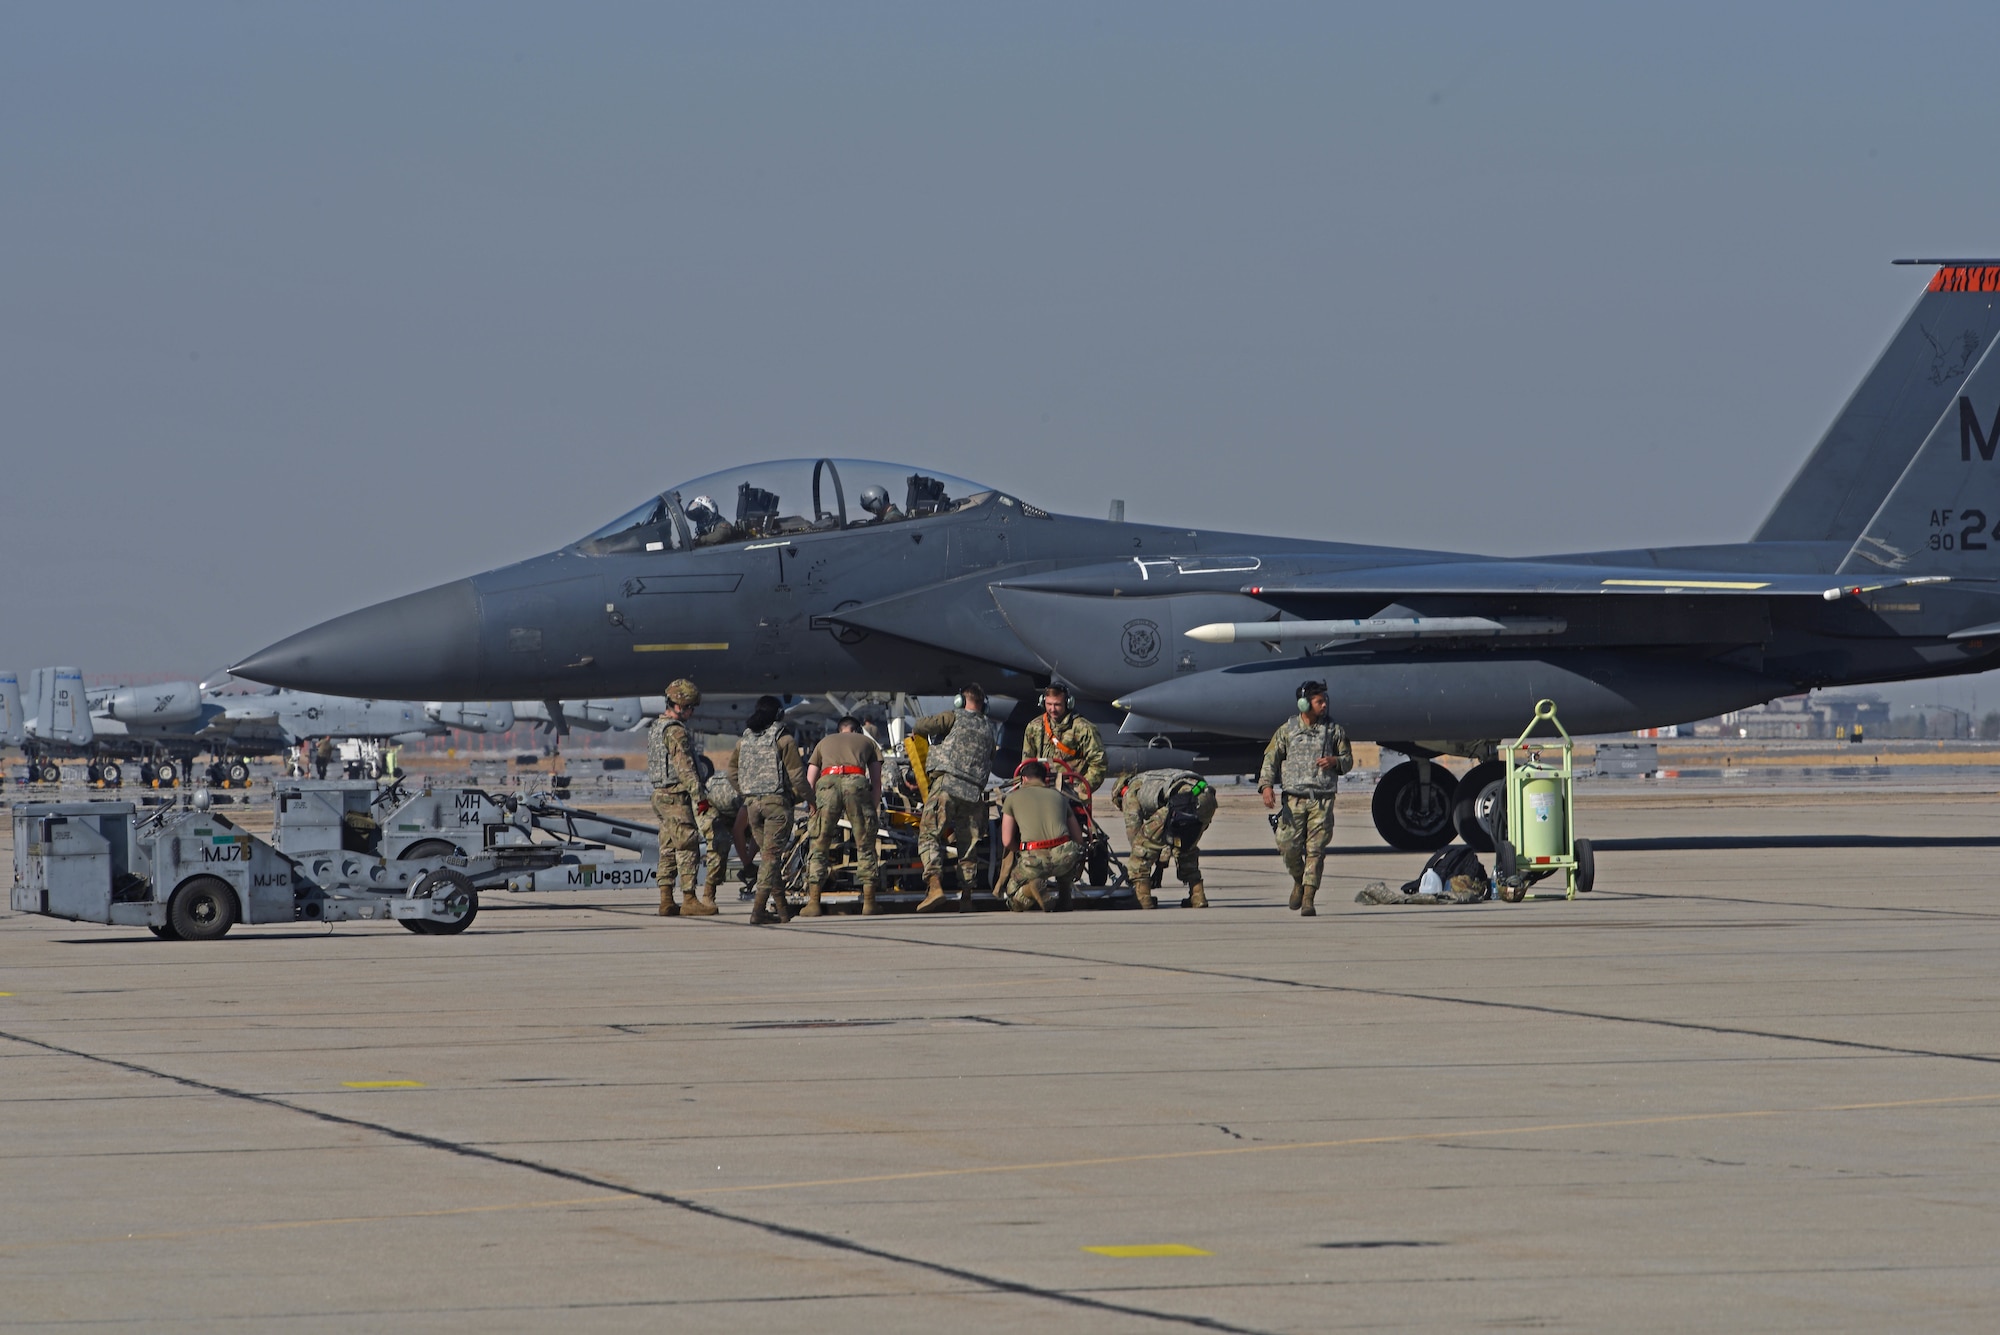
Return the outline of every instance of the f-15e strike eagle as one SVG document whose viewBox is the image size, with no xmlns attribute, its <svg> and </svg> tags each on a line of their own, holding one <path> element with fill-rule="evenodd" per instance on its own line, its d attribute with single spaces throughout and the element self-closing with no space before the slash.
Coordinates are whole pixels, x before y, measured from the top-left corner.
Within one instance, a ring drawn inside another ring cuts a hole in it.
<svg viewBox="0 0 2000 1335">
<path fill-rule="evenodd" d="M 1051 514 L 1001 490 L 921 468 L 845 459 L 795 460 L 731 468 L 670 489 L 558 551 L 341 616 L 259 651 L 231 670 L 257 681 L 355 695 L 509 699 L 645 694 L 684 674 L 711 691 L 948 691 L 968 679 L 1017 695 L 1055 677 L 1071 684 L 1089 712 L 1130 732 L 1210 734 L 1202 748 L 1238 770 L 1255 743 L 1289 713 L 1298 681 L 1323 677 L 1349 734 L 1413 756 L 1379 781 L 1374 819 L 1392 845 L 1435 848 L 1457 833 L 1488 846 L 1481 818 L 1498 781 L 1492 739 L 1516 734 L 1540 697 L 1554 698 L 1573 731 L 1613 732 L 1697 719 L 1811 688 L 1966 673 L 2000 665 L 2000 382 L 2000 261 L 1921 260 L 1937 267 L 1924 295 L 1749 542 L 1506 558 L 1195 530 Z M 1441 754 L 1481 760 L 1461 782 L 1427 760 Z"/>
</svg>

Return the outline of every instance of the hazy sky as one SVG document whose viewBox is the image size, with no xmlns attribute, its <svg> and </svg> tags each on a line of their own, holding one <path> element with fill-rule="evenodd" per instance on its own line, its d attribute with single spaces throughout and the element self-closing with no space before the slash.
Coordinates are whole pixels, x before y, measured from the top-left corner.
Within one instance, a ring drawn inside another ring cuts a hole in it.
<svg viewBox="0 0 2000 1335">
<path fill-rule="evenodd" d="M 1116 495 L 1135 519 L 1507 553 L 1747 538 L 1928 277 L 1890 257 L 2000 253 L 2000 178 L 1991 167 L 1996 5 L 1056 5 L 239 4 L 12 4 L 0 13 L 0 564 L 0 665 L 200 673 L 334 613 L 554 548 L 680 479 L 760 456 L 875 455 L 936 464 L 1056 509 L 1098 515 Z"/>
</svg>

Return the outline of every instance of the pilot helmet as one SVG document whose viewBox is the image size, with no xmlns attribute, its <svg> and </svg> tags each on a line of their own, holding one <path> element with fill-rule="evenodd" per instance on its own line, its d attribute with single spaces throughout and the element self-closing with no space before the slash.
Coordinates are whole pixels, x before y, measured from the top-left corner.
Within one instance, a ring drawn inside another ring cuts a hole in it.
<svg viewBox="0 0 2000 1335">
<path fill-rule="evenodd" d="M 859 494 L 859 503 L 862 509 L 878 515 L 888 507 L 890 500 L 888 491 L 880 485 L 868 485 Z"/>
<path fill-rule="evenodd" d="M 695 683 L 683 677 L 674 681 L 666 688 L 665 695 L 672 704 L 683 707 L 693 707 L 701 702 L 701 693 Z"/>
<path fill-rule="evenodd" d="M 716 517 L 718 513 L 714 499 L 705 495 L 699 495 L 692 500 L 685 509 L 689 519 L 703 520 Z"/>
</svg>

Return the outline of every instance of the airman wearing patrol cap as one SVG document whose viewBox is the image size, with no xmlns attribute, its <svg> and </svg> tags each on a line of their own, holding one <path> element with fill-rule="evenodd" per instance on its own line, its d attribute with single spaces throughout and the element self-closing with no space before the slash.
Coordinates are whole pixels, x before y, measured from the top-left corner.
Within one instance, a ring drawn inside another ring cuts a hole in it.
<svg viewBox="0 0 2000 1335">
<path fill-rule="evenodd" d="M 657 871 L 660 916 L 705 916 L 717 913 L 712 885 L 704 896 L 697 896 L 698 808 L 705 808 L 706 802 L 687 723 L 702 696 L 698 688 L 690 679 L 677 679 L 666 688 L 666 709 L 649 729 L 648 776 L 653 789 L 652 802 L 659 828 L 659 859 Z M 674 895 L 676 883 L 683 897 L 677 907 Z"/>
</svg>

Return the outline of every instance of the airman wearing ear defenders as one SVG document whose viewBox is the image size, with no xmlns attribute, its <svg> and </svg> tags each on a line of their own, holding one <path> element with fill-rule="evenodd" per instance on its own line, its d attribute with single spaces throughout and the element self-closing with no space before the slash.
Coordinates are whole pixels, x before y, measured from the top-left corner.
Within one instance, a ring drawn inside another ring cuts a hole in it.
<svg viewBox="0 0 2000 1335">
<path fill-rule="evenodd" d="M 1068 776 L 1079 796 L 1087 798 L 1101 784 L 1109 770 L 1101 737 L 1096 727 L 1076 713 L 1069 688 L 1058 681 L 1043 689 L 1043 713 L 1026 725 L 1022 746 L 1022 758 L 1044 761 L 1058 777 Z"/>
<path fill-rule="evenodd" d="M 1339 777 L 1352 769 L 1353 759 L 1345 729 L 1330 720 L 1327 687 L 1324 681 L 1306 681 L 1296 691 L 1297 714 L 1278 727 L 1265 751 L 1258 780 L 1260 797 L 1267 809 L 1278 808 L 1274 829 L 1278 848 L 1294 883 L 1288 905 L 1303 916 L 1315 916 L 1314 897 L 1321 881 L 1325 850 L 1334 824 L 1333 806 Z M 1282 807 L 1276 790 L 1282 788 Z"/>
<path fill-rule="evenodd" d="M 987 814 L 985 791 L 998 741 L 998 728 L 987 716 L 984 689 L 968 682 L 956 698 L 955 708 L 917 721 L 911 730 L 933 741 L 925 767 L 929 789 L 920 820 L 918 850 L 926 878 L 926 897 L 918 904 L 918 912 L 930 911 L 944 902 L 944 833 L 951 828 L 958 848 L 959 911 L 970 909 L 975 877 L 973 852 L 986 832 Z"/>
</svg>

